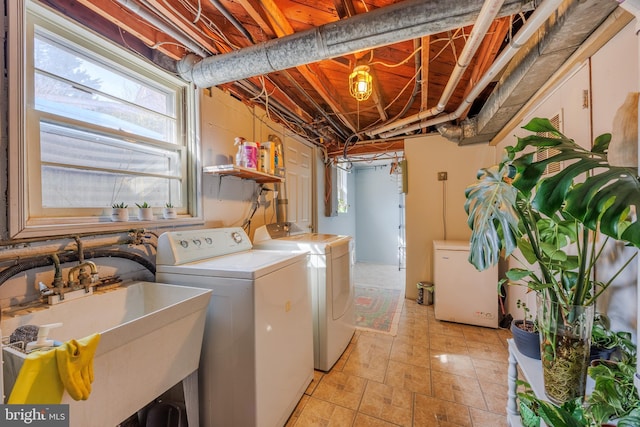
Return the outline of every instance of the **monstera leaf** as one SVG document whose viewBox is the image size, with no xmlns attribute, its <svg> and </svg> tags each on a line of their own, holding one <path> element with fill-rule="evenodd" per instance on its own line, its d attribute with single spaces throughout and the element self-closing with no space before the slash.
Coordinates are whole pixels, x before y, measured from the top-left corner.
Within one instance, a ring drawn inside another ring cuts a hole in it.
<svg viewBox="0 0 640 427">
<path fill-rule="evenodd" d="M 518 233 L 518 216 L 514 208 L 518 191 L 506 180 L 508 169 L 506 165 L 502 165 L 479 170 L 478 175 L 478 181 L 468 187 L 465 192 L 466 197 L 465 208 L 468 215 L 468 224 L 472 230 L 471 247 L 469 261 L 480 271 L 498 263 L 503 248 L 506 256 L 511 254 L 516 247 L 516 241 Z"/>
<path fill-rule="evenodd" d="M 532 206 L 540 212 L 550 217 L 559 213 L 567 214 L 576 219 L 586 227 L 594 231 L 598 229 L 608 236 L 640 246 L 640 225 L 637 220 L 629 220 L 629 214 L 640 210 L 640 182 L 635 171 L 629 168 L 609 166 L 605 155 L 612 135 L 606 133 L 597 138 L 591 151 L 584 149 L 561 133 L 546 119 L 536 118 L 523 128 L 530 131 L 545 134 L 545 136 L 533 135 L 518 139 L 518 144 L 510 149 L 510 155 L 514 156 L 530 147 L 540 150 L 553 147 L 558 153 L 545 159 L 534 162 L 532 152 L 515 159 L 512 164 L 518 169 L 513 185 L 524 194 L 530 194 L 535 187 Z M 563 162 L 566 166 L 555 175 L 543 178 L 542 175 L 547 165 Z"/>
</svg>

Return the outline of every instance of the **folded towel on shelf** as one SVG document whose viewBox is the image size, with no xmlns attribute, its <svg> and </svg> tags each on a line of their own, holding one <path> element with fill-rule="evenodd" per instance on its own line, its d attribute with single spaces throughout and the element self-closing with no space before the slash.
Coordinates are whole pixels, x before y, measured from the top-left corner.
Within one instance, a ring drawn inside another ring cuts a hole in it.
<svg viewBox="0 0 640 427">
<path fill-rule="evenodd" d="M 100 334 L 94 334 L 82 339 L 67 341 L 55 349 L 37 350 L 27 355 L 21 368 L 7 403 L 12 404 L 57 404 L 61 402 L 64 390 L 75 400 L 87 400 L 91 392 L 91 385 L 94 379 L 93 366 L 93 360 L 97 346 L 100 340 Z"/>
<path fill-rule="evenodd" d="M 7 402 L 9 404 L 60 404 L 64 390 L 63 384 L 58 373 L 56 354 L 56 350 L 52 349 L 45 350 L 37 350 L 27 355 L 21 368 L 11 393 Z"/>
<path fill-rule="evenodd" d="M 75 400 L 87 400 L 91 392 L 91 385 L 94 379 L 93 364 L 93 360 L 97 346 L 100 340 L 100 334 L 94 334 L 79 340 L 71 340 L 56 348 L 56 357 L 59 376 L 65 388 L 71 397 Z"/>
</svg>

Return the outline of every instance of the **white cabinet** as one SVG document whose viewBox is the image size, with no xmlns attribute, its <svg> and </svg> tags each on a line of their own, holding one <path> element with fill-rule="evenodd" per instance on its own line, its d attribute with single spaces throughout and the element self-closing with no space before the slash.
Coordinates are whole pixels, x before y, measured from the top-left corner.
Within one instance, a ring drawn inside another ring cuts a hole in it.
<svg viewBox="0 0 640 427">
<path fill-rule="evenodd" d="M 469 253 L 469 241 L 434 241 L 434 310 L 436 319 L 488 327 L 497 328 L 499 320 L 498 285 L 498 270 L 496 266 L 480 272 L 468 261 Z"/>
</svg>

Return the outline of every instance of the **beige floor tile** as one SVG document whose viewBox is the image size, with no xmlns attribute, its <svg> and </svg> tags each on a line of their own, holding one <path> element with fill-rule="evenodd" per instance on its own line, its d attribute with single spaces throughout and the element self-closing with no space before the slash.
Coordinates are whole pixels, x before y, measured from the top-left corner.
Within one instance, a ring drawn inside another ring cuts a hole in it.
<svg viewBox="0 0 640 427">
<path fill-rule="evenodd" d="M 284 426 L 288 427 L 294 426 L 303 410 L 310 398 L 311 397 L 307 395 L 303 395 L 302 397 L 294 409 L 294 410 Z"/>
<path fill-rule="evenodd" d="M 357 413 L 355 421 L 352 427 L 397 427 L 397 425 L 362 413 Z"/>
<path fill-rule="evenodd" d="M 445 354 L 454 354 L 468 356 L 469 354 L 468 348 L 465 341 L 460 337 L 453 336 L 436 333 L 434 331 L 430 331 L 429 338 L 429 347 L 432 351 L 432 354 L 444 353 Z"/>
<path fill-rule="evenodd" d="M 429 337 L 428 332 L 418 335 L 405 335 L 398 331 L 398 334 L 394 338 L 394 344 L 399 342 L 409 344 L 418 345 L 429 348 Z"/>
<path fill-rule="evenodd" d="M 473 341 L 467 341 L 467 345 L 470 356 L 475 359 L 482 359 L 502 362 L 506 362 L 508 359 L 508 350 L 503 347 L 500 343 L 485 343 Z"/>
<path fill-rule="evenodd" d="M 380 382 L 383 382 L 384 380 L 389 359 L 388 353 L 372 351 L 369 352 L 365 351 L 354 350 L 349 357 L 344 366 L 342 372 L 349 375 L 355 375 L 364 378 Z"/>
<path fill-rule="evenodd" d="M 463 325 L 463 332 L 464 336 L 467 341 L 476 341 L 488 344 L 501 345 L 502 343 L 501 339 L 496 329 L 467 325 Z"/>
<path fill-rule="evenodd" d="M 431 356 L 431 368 L 432 370 L 446 373 L 473 378 L 473 379 L 477 378 L 476 371 L 471 357 L 465 355 L 453 354 L 432 351 Z"/>
<path fill-rule="evenodd" d="M 473 408 L 470 408 L 471 416 L 473 424 L 473 427 L 507 427 L 508 425 L 505 415 L 498 414 Z"/>
<path fill-rule="evenodd" d="M 350 409 L 357 410 L 364 392 L 367 380 L 357 376 L 348 375 L 343 372 L 332 372 L 325 375 L 313 394 L 313 398 L 324 400 Z"/>
<path fill-rule="evenodd" d="M 508 380 L 508 358 L 501 361 L 497 361 L 482 359 L 475 359 L 471 358 L 477 376 L 481 383 L 486 381 L 506 385 Z"/>
<path fill-rule="evenodd" d="M 454 426 L 467 427 L 472 427 L 470 412 L 467 406 L 453 402 L 439 399 L 419 394 L 416 394 L 415 398 L 414 421 L 414 426 L 427 427 L 450 427 Z"/>
<path fill-rule="evenodd" d="M 483 410 L 488 409 L 482 395 L 482 391 L 477 379 L 440 372 L 432 370 L 432 384 L 433 396 L 440 399 L 452 401 Z"/>
<path fill-rule="evenodd" d="M 328 427 L 341 427 L 350 426 L 353 422 L 355 415 L 355 411 L 327 402 L 309 397 L 308 401 L 293 425 L 296 427 L 313 427 L 317 426 Z"/>
<path fill-rule="evenodd" d="M 437 320 L 429 321 L 429 330 L 431 334 L 439 334 L 451 336 L 456 337 L 460 339 L 464 339 L 463 325 L 447 322 Z"/>
<path fill-rule="evenodd" d="M 508 386 L 506 380 L 504 384 L 500 384 L 492 382 L 480 381 L 480 384 L 487 407 L 490 412 L 506 415 L 506 401 L 505 396 L 507 396 L 508 390 Z"/>
<path fill-rule="evenodd" d="M 311 382 L 305 391 L 305 394 L 310 395 L 312 395 L 314 391 L 320 382 L 324 374 L 323 372 L 316 370 L 314 372 L 314 376 Z"/>
<path fill-rule="evenodd" d="M 377 352 L 389 354 L 394 338 L 393 336 L 384 334 L 365 331 L 362 331 L 355 342 L 352 352 L 360 351 L 361 352 Z"/>
<path fill-rule="evenodd" d="M 384 383 L 391 386 L 427 395 L 431 395 L 431 374 L 429 369 L 427 368 L 390 360 L 389 363 Z"/>
<path fill-rule="evenodd" d="M 373 381 L 368 381 L 359 410 L 359 412 L 399 425 L 406 426 L 411 426 L 412 422 L 413 400 L 413 394 L 409 391 Z"/>
<path fill-rule="evenodd" d="M 395 341 L 393 344 L 390 355 L 390 359 L 393 360 L 410 364 L 427 368 L 430 366 L 430 353 L 428 347 L 400 341 Z"/>
<path fill-rule="evenodd" d="M 329 373 L 316 371 L 312 382 L 287 423 L 287 427 L 331 426 L 336 427 L 384 427 L 401 426 L 424 427 L 506 427 L 507 377 L 508 348 L 506 340 L 512 337 L 509 329 L 493 329 L 436 320 L 434 316 L 434 306 L 419 305 L 412 299 L 405 299 L 396 336 L 360 330 L 356 330 L 350 344 Z M 378 267 L 367 265 L 359 273 L 368 281 L 388 287 L 404 288 L 404 271 L 400 274 L 389 266 Z"/>
</svg>

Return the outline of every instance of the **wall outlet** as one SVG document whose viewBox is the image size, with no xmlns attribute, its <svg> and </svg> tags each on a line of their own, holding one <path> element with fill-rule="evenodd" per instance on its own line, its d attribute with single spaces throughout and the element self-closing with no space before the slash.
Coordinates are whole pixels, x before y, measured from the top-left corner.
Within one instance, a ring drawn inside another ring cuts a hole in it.
<svg viewBox="0 0 640 427">
<path fill-rule="evenodd" d="M 447 172 L 438 172 L 437 177 L 438 175 L 438 181 L 444 181 L 448 179 Z"/>
</svg>

